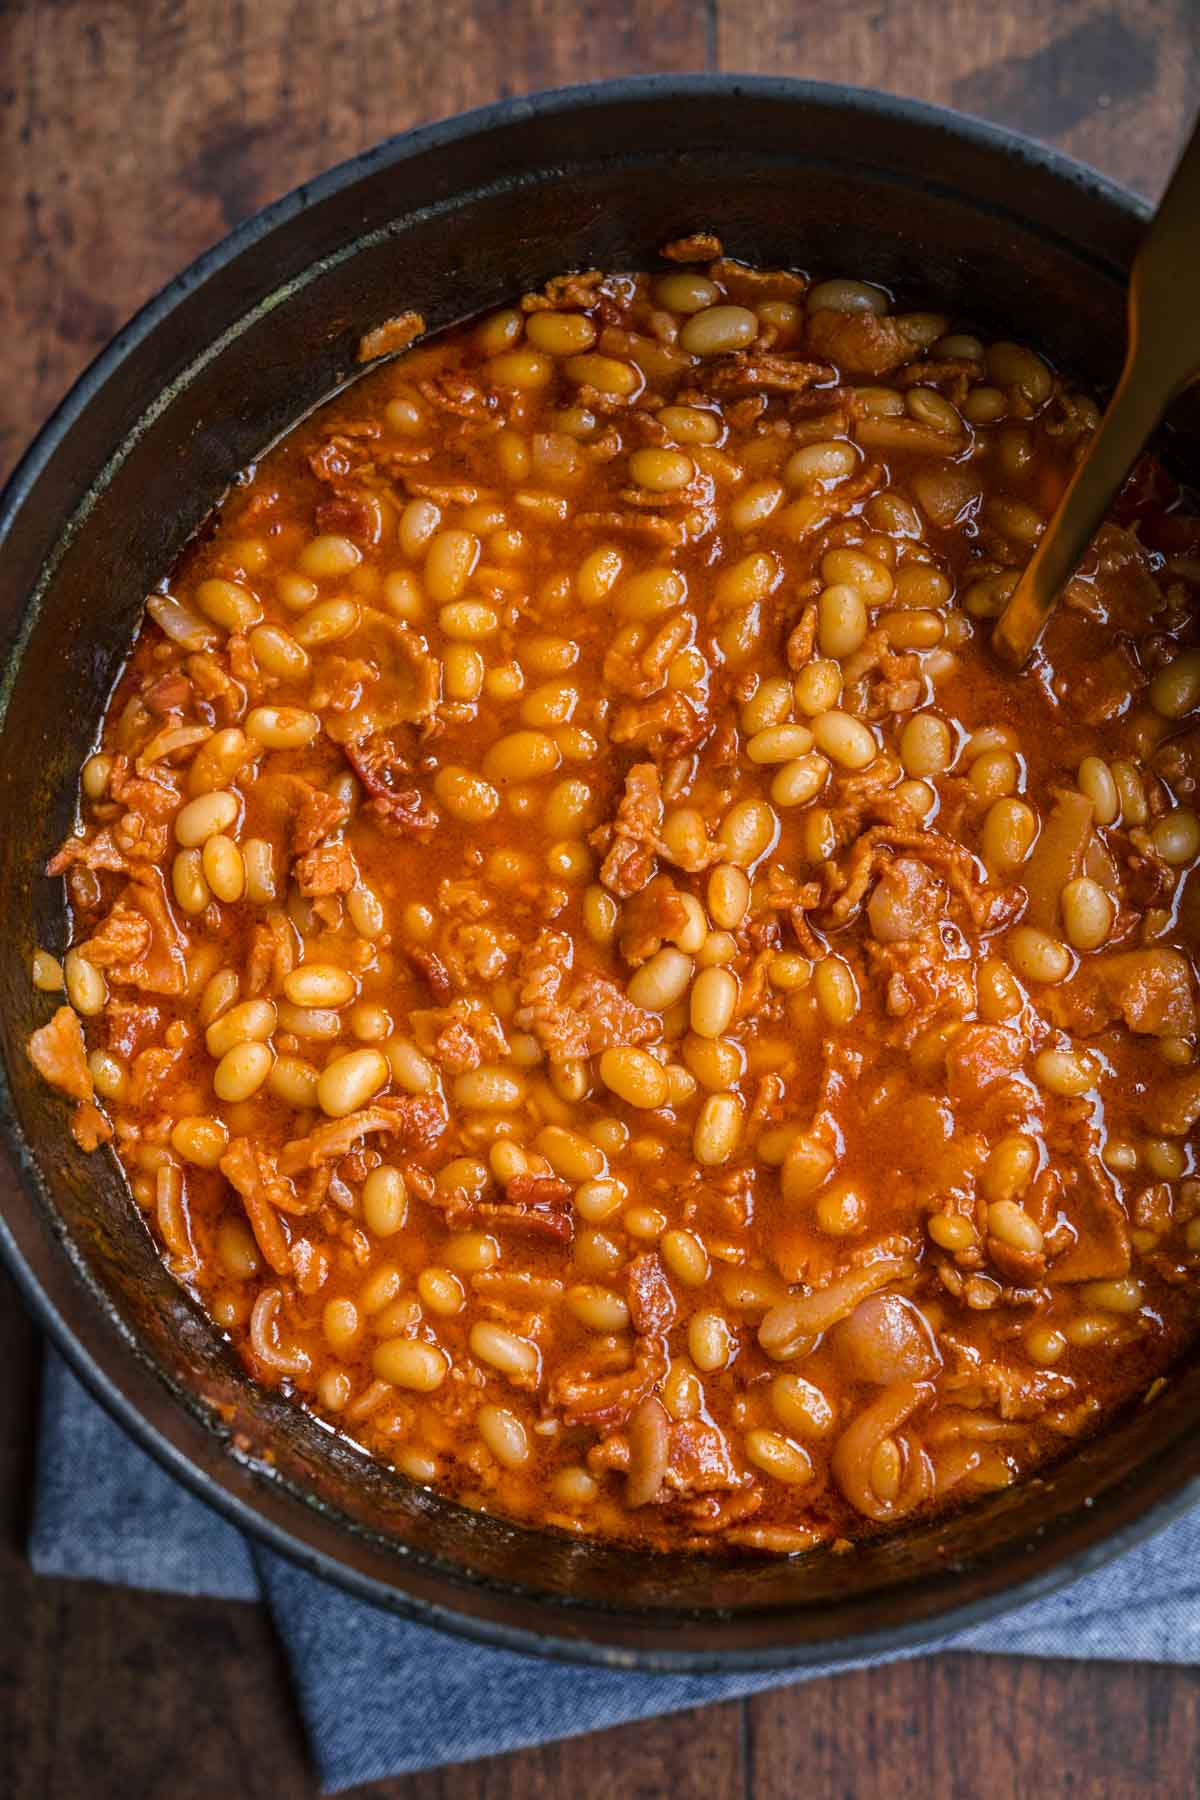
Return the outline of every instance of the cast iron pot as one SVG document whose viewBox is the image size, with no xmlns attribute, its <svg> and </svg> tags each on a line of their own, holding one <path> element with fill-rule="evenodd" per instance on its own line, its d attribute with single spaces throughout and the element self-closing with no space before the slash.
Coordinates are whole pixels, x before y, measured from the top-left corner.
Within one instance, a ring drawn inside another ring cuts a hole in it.
<svg viewBox="0 0 1200 1800">
<path fill-rule="evenodd" d="M 398 1611 L 508 1647 L 615 1665 L 688 1671 L 828 1663 L 930 1640 L 1078 1577 L 1165 1523 L 1197 1494 L 1200 1355 L 1187 1355 L 1153 1405 L 1136 1405 L 1049 1473 L 939 1522 L 918 1524 L 851 1554 L 784 1561 L 651 1556 L 532 1531 L 469 1512 L 396 1478 L 248 1380 L 206 1320 L 167 1275 L 111 1156 L 75 1150 L 62 1103 L 32 1074 L 23 1045 L 48 1008 L 28 980 L 33 946 L 64 947 L 63 891 L 41 871 L 73 821 L 77 774 L 152 586 L 241 467 L 352 372 L 360 332 L 402 308 L 418 307 L 435 328 L 503 302 L 566 268 L 654 266 L 662 243 L 697 228 L 715 229 L 738 257 L 870 277 L 991 334 L 1031 341 L 1097 391 L 1112 383 L 1122 352 L 1124 279 L 1146 215 L 1139 201 L 1057 154 L 960 117 L 860 91 L 777 80 L 674 77 L 636 80 L 511 102 L 387 142 L 272 206 L 191 267 L 145 308 L 79 382 L 17 470 L 0 509 L 0 617 L 8 642 L 0 715 L 0 1026 L 5 1071 L 0 1102 L 12 1176 L 3 1193 L 3 1252 L 34 1314 L 99 1400 L 172 1472 L 233 1521 L 309 1568 Z"/>
</svg>

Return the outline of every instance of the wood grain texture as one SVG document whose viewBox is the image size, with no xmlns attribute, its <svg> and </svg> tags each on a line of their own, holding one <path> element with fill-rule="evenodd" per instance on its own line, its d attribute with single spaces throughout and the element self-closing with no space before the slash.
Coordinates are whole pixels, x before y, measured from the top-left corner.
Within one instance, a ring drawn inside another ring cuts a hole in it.
<svg viewBox="0 0 1200 1800">
<path fill-rule="evenodd" d="M 12 0 L 0 10 L 0 238 L 9 271 L 0 286 L 0 330 L 8 378 L 0 391 L 0 480 L 62 392 L 133 311 L 182 266 L 271 199 L 360 150 L 413 125 L 520 92 L 623 74 L 703 68 L 711 46 L 705 9 L 686 0 L 601 0 L 581 6 L 522 0 L 174 0 Z"/>
<path fill-rule="evenodd" d="M 843 0 L 835 7 L 797 4 L 795 0 L 720 0 L 717 41 L 720 67 L 878 86 L 896 93 L 968 111 L 1054 144 L 1153 197 L 1162 188 L 1200 98 L 1200 11 L 1192 0 L 1005 0 L 945 0 L 945 4 L 887 4 L 885 0 Z"/>
<path fill-rule="evenodd" d="M 1054 142 L 1151 194 L 1160 187 L 1200 92 L 1200 7 L 1184 0 L 792 0 L 287 0 L 0 0 L 0 240 L 8 251 L 0 284 L 0 330 L 7 380 L 0 385 L 0 475 L 80 368 L 161 282 L 259 205 L 386 134 L 503 95 L 597 76 L 719 66 L 873 85 L 976 112 Z M 357 1790 L 357 1800 L 963 1800 L 1183 1800 L 1200 1792 L 1200 1672 L 949 1656 L 814 1682 L 734 1704 Z M 6 1279 L 0 1283 L 0 1665 L 0 1795 L 13 1800 L 313 1800 L 315 1792 L 277 1644 L 258 1608 L 34 1580 L 22 1558 L 32 1453 L 38 1343 Z"/>
</svg>

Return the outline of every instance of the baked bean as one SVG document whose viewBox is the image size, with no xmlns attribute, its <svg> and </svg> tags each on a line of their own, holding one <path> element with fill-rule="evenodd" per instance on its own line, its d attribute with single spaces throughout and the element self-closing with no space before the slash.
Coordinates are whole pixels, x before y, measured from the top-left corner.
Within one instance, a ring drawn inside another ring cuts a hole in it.
<svg viewBox="0 0 1200 1800">
<path fill-rule="evenodd" d="M 1022 801 L 1012 798 L 998 798 L 991 804 L 984 820 L 981 838 L 982 854 L 989 867 L 999 872 L 1011 872 L 1025 860 L 1037 836 L 1038 822 L 1031 808 Z"/>
<path fill-rule="evenodd" d="M 344 1117 L 361 1107 L 391 1079 L 388 1058 L 376 1048 L 362 1048 L 336 1057 L 322 1072 L 317 1089 L 317 1101 L 322 1111 L 334 1118 Z"/>
<path fill-rule="evenodd" d="M 206 1029 L 205 1040 L 209 1055 L 218 1060 L 235 1045 L 268 1040 L 275 1028 L 277 1015 L 276 1008 L 268 999 L 254 998 L 231 1007 L 225 1011 Z"/>
<path fill-rule="evenodd" d="M 1144 826 L 1149 816 L 1144 785 L 1140 772 L 1135 765 L 1125 759 L 1115 759 L 1110 764 L 1112 776 L 1119 796 L 1121 822 L 1127 826 Z"/>
<path fill-rule="evenodd" d="M 267 1083 L 270 1092 L 286 1104 L 298 1110 L 317 1107 L 316 1093 L 319 1077 L 318 1072 L 312 1065 L 297 1057 L 286 1055 L 277 1057 L 269 1072 Z"/>
<path fill-rule="evenodd" d="M 629 1329 L 630 1317 L 628 1305 L 620 1296 L 611 1290 L 597 1285 L 581 1284 L 568 1289 L 564 1297 L 568 1309 L 586 1328 L 602 1333 L 617 1333 Z"/>
<path fill-rule="evenodd" d="M 1180 807 L 1165 815 L 1154 824 L 1150 832 L 1151 841 L 1158 856 L 1171 867 L 1181 867 L 1194 861 L 1200 853 L 1200 821 L 1192 809 Z"/>
<path fill-rule="evenodd" d="M 77 949 L 69 950 L 64 959 L 64 980 L 68 1000 L 75 1011 L 83 1017 L 98 1016 L 108 1001 L 108 988 L 103 973 L 85 958 Z"/>
<path fill-rule="evenodd" d="M 878 558 L 860 549 L 848 548 L 836 548 L 826 552 L 821 561 L 821 576 L 826 583 L 837 588 L 847 587 L 859 593 L 868 604 L 877 605 L 890 599 L 894 588 L 894 579 L 889 568 Z"/>
<path fill-rule="evenodd" d="M 184 1160 L 203 1168 L 212 1169 L 217 1166 L 228 1144 L 229 1132 L 223 1121 L 212 1116 L 191 1116 L 179 1120 L 173 1128 L 170 1139 L 172 1146 Z"/>
<path fill-rule="evenodd" d="M 319 601 L 295 623 L 293 634 L 297 641 L 307 649 L 316 648 L 345 639 L 357 630 L 361 617 L 359 605 L 347 595 Z M 276 709 L 286 717 L 285 730 L 302 728 L 291 716 L 297 709 Z"/>
<path fill-rule="evenodd" d="M 694 1128 L 692 1148 L 696 1161 L 705 1166 L 718 1166 L 727 1161 L 737 1147 L 742 1131 L 742 1108 L 738 1096 L 732 1093 L 713 1093 L 703 1103 Z"/>
<path fill-rule="evenodd" d="M 621 398 L 629 398 L 638 392 L 642 384 L 642 377 L 635 366 L 612 357 L 596 353 L 585 353 L 569 357 L 562 366 L 568 379 L 577 384 L 594 388 L 599 392 Z"/>
<path fill-rule="evenodd" d="M 201 582 L 195 592 L 195 600 L 201 611 L 214 623 L 231 632 L 245 632 L 260 622 L 263 616 L 262 606 L 249 590 L 238 583 L 218 578 L 211 578 Z"/>
<path fill-rule="evenodd" d="M 469 824 L 481 823 L 493 817 L 499 808 L 500 794 L 492 784 L 464 768 L 446 767 L 438 771 L 433 784 L 435 796 L 454 818 Z"/>
<path fill-rule="evenodd" d="M 866 635 L 868 621 L 864 598 L 858 588 L 844 584 L 834 584 L 823 589 L 818 601 L 818 639 L 823 657 L 844 660 L 861 647 Z"/>
<path fill-rule="evenodd" d="M 569 1180 L 582 1181 L 596 1178 L 605 1172 L 605 1159 L 602 1151 L 579 1134 L 557 1125 L 548 1125 L 536 1136 L 535 1146 L 550 1164 L 555 1173 Z"/>
<path fill-rule="evenodd" d="M 205 840 L 201 855 L 201 866 L 204 877 L 214 898 L 225 903 L 234 903 L 242 897 L 246 884 L 245 866 L 238 846 L 227 836 L 219 833 Z"/>
<path fill-rule="evenodd" d="M 655 1109 L 665 1104 L 668 1096 L 668 1081 L 662 1066 L 646 1051 L 629 1046 L 609 1049 L 601 1054 L 599 1061 L 600 1077 L 607 1087 L 629 1105 L 642 1109 Z"/>
<path fill-rule="evenodd" d="M 727 513 L 728 523 L 733 530 L 744 533 L 756 530 L 775 514 L 784 496 L 784 490 L 777 481 L 766 480 L 748 485 L 730 502 Z"/>
<path fill-rule="evenodd" d="M 272 1053 L 266 1044 L 256 1041 L 245 1041 L 235 1044 L 222 1055 L 213 1072 L 213 1088 L 219 1098 L 227 1102 L 236 1102 L 248 1099 L 260 1088 L 270 1072 L 273 1059 Z"/>
<path fill-rule="evenodd" d="M 988 1228 L 993 1237 L 1008 1246 L 1023 1253 L 1039 1254 L 1043 1247 L 1043 1235 L 1034 1221 L 1014 1200 L 1002 1199 L 991 1202 L 988 1207 Z"/>
<path fill-rule="evenodd" d="M 751 868 L 773 845 L 779 833 L 779 823 L 771 808 L 762 801 L 745 800 L 736 803 L 725 816 L 717 834 L 717 841 L 727 861 L 740 868 Z"/>
<path fill-rule="evenodd" d="M 708 910 L 715 924 L 723 929 L 734 930 L 744 919 L 750 903 L 750 887 L 748 879 L 742 870 L 730 864 L 722 864 L 713 869 L 709 876 L 707 890 Z"/>
<path fill-rule="evenodd" d="M 748 308 L 725 304 L 717 304 L 696 312 L 688 318 L 679 335 L 679 346 L 691 354 L 704 357 L 718 355 L 744 348 L 753 342 L 759 332 L 759 320 Z"/>
<path fill-rule="evenodd" d="M 289 1001 L 298 1006 L 335 1007 L 347 1004 L 357 993 L 357 985 L 353 976 L 349 971 L 332 964 L 314 963 L 303 965 L 286 975 L 283 982 L 283 991 Z"/>
<path fill-rule="evenodd" d="M 795 702 L 802 713 L 811 717 L 835 707 L 840 697 L 842 684 L 842 673 L 836 661 L 820 659 L 812 662 L 802 670 L 795 683 Z"/>
<path fill-rule="evenodd" d="M 1111 769 L 1101 758 L 1094 756 L 1084 757 L 1079 766 L 1077 778 L 1080 790 L 1092 801 L 1094 821 L 1101 826 L 1114 825 L 1120 816 L 1121 804 L 1115 780 Z"/>
<path fill-rule="evenodd" d="M 832 955 L 821 958 L 814 966 L 813 980 L 814 990 L 822 1013 L 829 1024 L 838 1027 L 847 1025 L 858 1014 L 860 999 L 857 984 L 850 968 L 842 958 Z"/>
<path fill-rule="evenodd" d="M 912 776 L 926 776 L 944 773 L 952 761 L 953 745 L 949 727 L 943 719 L 932 713 L 918 713 L 908 720 L 900 735 L 900 754 L 905 771 Z"/>
<path fill-rule="evenodd" d="M 378 1378 L 394 1386 L 422 1393 L 433 1392 L 442 1385 L 449 1368 L 448 1358 L 439 1347 L 412 1338 L 396 1337 L 377 1343 L 372 1354 L 372 1367 Z"/>
<path fill-rule="evenodd" d="M 692 1030 L 702 1037 L 713 1039 L 721 1037 L 731 1022 L 738 1000 L 738 985 L 736 977 L 725 968 L 718 966 L 702 970 L 697 976 L 691 990 L 690 1001 L 690 1020 Z"/>
<path fill-rule="evenodd" d="M 746 753 L 752 763 L 767 765 L 789 762 L 806 754 L 812 747 L 815 735 L 808 728 L 795 724 L 782 724 L 765 728 L 753 734 L 746 743 Z"/>
<path fill-rule="evenodd" d="M 811 1459 L 804 1449 L 776 1432 L 758 1428 L 747 1433 L 744 1443 L 746 1454 L 750 1461 L 765 1474 L 777 1481 L 790 1485 L 805 1484 L 813 1479 L 814 1471 Z"/>
<path fill-rule="evenodd" d="M 840 1182 L 821 1194 L 816 1201 L 815 1218 L 818 1228 L 828 1236 L 838 1237 L 854 1235 L 862 1229 L 868 1218 L 868 1206 L 865 1198 L 859 1189 L 849 1182 Z"/>
<path fill-rule="evenodd" d="M 1045 363 L 1034 353 L 1025 347 L 1006 341 L 999 341 L 990 346 L 985 356 L 988 375 L 999 388 L 1017 388 L 1026 399 L 1035 405 L 1040 405 L 1049 397 L 1053 384 L 1051 374 Z"/>
<path fill-rule="evenodd" d="M 526 1384 L 536 1375 L 540 1362 L 540 1354 L 535 1344 L 502 1326 L 489 1321 L 479 1321 L 472 1326 L 468 1335 L 469 1348 L 475 1357 L 511 1380 Z"/>
<path fill-rule="evenodd" d="M 561 753 L 554 740 L 542 732 L 531 730 L 520 730 L 499 738 L 483 756 L 483 772 L 489 781 L 503 784 L 530 780 L 554 771 L 561 761 Z"/>
<path fill-rule="evenodd" d="M 772 1377 L 769 1390 L 772 1412 L 789 1433 L 804 1436 L 824 1436 L 831 1430 L 834 1422 L 833 1408 L 822 1390 L 812 1382 L 795 1373 L 782 1373 Z"/>
<path fill-rule="evenodd" d="M 1053 984 L 1062 981 L 1070 971 L 1071 957 L 1069 950 L 1059 941 L 1037 928 L 1022 926 L 1010 933 L 1008 940 L 1008 955 L 1016 972 L 1025 979 L 1040 984 Z"/>
<path fill-rule="evenodd" d="M 239 803 L 237 797 L 229 792 L 213 792 L 187 802 L 176 815 L 174 828 L 177 841 L 187 849 L 203 845 L 208 838 L 219 833 L 226 833 L 239 817 Z"/>
<path fill-rule="evenodd" d="M 853 770 L 863 769 L 873 761 L 878 751 L 878 743 L 869 726 L 838 709 L 819 714 L 813 721 L 813 736 L 818 750 L 838 767 Z"/>
<path fill-rule="evenodd" d="M 689 1354 L 697 1369 L 705 1373 L 715 1372 L 727 1366 L 734 1351 L 734 1341 L 727 1322 L 719 1312 L 706 1309 L 693 1314 L 688 1324 L 687 1338 Z"/>
<path fill-rule="evenodd" d="M 695 476 L 695 465 L 690 457 L 680 451 L 652 448 L 644 448 L 631 453 L 629 468 L 632 482 L 653 492 L 672 493 L 688 486 Z"/>
<path fill-rule="evenodd" d="M 1097 882 L 1085 876 L 1066 883 L 1061 892 L 1060 905 L 1067 940 L 1076 951 L 1096 950 L 1106 941 L 1111 931 L 1115 915 L 1113 903 L 1106 892 Z"/>
<path fill-rule="evenodd" d="M 1035 1060 L 1035 1073 L 1040 1084 L 1050 1093 L 1065 1097 L 1075 1097 L 1088 1092 L 1095 1084 L 1097 1070 L 1093 1059 L 1087 1054 L 1058 1049 L 1049 1049 L 1040 1053 Z"/>
<path fill-rule="evenodd" d="M 1154 676 L 1150 684 L 1149 694 L 1151 705 L 1162 717 L 1173 720 L 1181 718 L 1195 709 L 1200 700 L 1200 652 L 1188 651 L 1177 656 Z"/>
<path fill-rule="evenodd" d="M 806 1200 L 818 1191 L 834 1167 L 834 1156 L 826 1146 L 808 1133 L 798 1132 L 790 1136 L 782 1161 L 781 1187 L 784 1199 L 793 1204 Z"/>
<path fill-rule="evenodd" d="M 627 985 L 628 996 L 634 1004 L 652 1011 L 662 1012 L 682 997 L 691 981 L 693 963 L 691 958 L 673 947 L 664 946 L 637 969 Z"/>
<path fill-rule="evenodd" d="M 959 1214 L 936 1213 L 931 1215 L 927 1222 L 930 1237 L 940 1248 L 953 1252 L 966 1249 L 976 1242 L 976 1234 L 970 1220 Z"/>
</svg>

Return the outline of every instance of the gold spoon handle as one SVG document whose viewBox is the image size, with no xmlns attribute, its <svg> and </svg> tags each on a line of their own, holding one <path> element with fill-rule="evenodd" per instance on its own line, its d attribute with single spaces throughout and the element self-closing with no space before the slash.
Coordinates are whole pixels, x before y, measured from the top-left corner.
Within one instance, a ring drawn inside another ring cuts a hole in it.
<svg viewBox="0 0 1200 1800">
<path fill-rule="evenodd" d="M 1024 663 L 1132 466 L 1176 395 L 1200 374 L 1200 125 L 1196 126 L 1138 252 L 1131 272 L 1128 302 L 1128 349 L 1119 383 L 1085 459 L 1077 469 L 1047 529 L 996 626 L 992 642 L 999 657 L 1014 670 Z"/>
</svg>

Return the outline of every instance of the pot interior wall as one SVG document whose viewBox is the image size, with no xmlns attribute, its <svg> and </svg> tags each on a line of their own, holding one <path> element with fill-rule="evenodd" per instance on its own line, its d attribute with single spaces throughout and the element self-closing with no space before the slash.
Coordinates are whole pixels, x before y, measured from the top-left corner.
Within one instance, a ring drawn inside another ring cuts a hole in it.
<svg viewBox="0 0 1200 1800">
<path fill-rule="evenodd" d="M 190 273 L 159 320 L 136 338 L 57 443 L 11 527 L 0 570 L 0 605 L 15 649 L 0 736 L 0 903 L 11 926 L 0 948 L 0 1019 L 14 1121 L 37 1214 L 14 1193 L 7 1214 L 27 1257 L 47 1270 L 72 1257 L 92 1346 L 119 1335 L 139 1360 L 161 1394 L 153 1422 L 212 1473 L 232 1420 L 252 1446 L 272 1446 L 276 1475 L 239 1478 L 242 1494 L 358 1574 L 484 1615 L 545 1624 L 534 1602 L 488 1599 L 489 1590 L 551 1596 L 569 1608 L 552 1622 L 559 1635 L 615 1636 L 632 1645 L 763 1652 L 913 1622 L 998 1584 L 1006 1570 L 1032 1575 L 1096 1535 L 1086 1504 L 1101 1495 L 1112 1526 L 1135 1517 L 1149 1469 L 1175 1470 L 1170 1447 L 1197 1419 L 1196 1373 L 1189 1364 L 1153 1407 L 1140 1409 L 1044 1480 L 848 1556 L 781 1564 L 643 1557 L 518 1530 L 410 1489 L 244 1378 L 212 1329 L 165 1273 L 109 1156 L 82 1157 L 66 1136 L 64 1110 L 31 1074 L 22 1045 L 47 1008 L 29 989 L 29 956 L 36 942 L 62 949 L 62 892 L 40 872 L 71 823 L 77 772 L 138 619 L 143 599 L 241 466 L 350 374 L 359 333 L 398 310 L 416 306 L 436 328 L 500 302 L 566 268 L 647 266 L 668 238 L 713 228 L 737 257 L 873 278 L 971 328 L 1033 342 L 1086 383 L 1103 389 L 1118 368 L 1123 338 L 1123 280 L 1139 222 L 1095 189 L 921 119 L 819 93 L 800 106 L 780 83 L 749 94 L 692 92 L 664 104 L 649 93 L 524 112 L 486 130 L 367 157 L 353 182 L 321 186 L 216 266 Z"/>
</svg>

